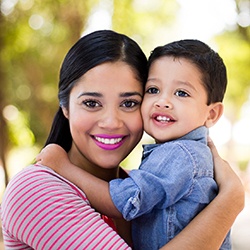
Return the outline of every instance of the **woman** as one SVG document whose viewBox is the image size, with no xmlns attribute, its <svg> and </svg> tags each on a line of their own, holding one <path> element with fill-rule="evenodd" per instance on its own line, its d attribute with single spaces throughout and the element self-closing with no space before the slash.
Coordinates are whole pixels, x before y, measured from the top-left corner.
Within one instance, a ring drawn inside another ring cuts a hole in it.
<svg viewBox="0 0 250 250">
<path fill-rule="evenodd" d="M 82 38 L 71 48 L 65 58 L 60 72 L 59 91 L 60 107 L 55 117 L 49 137 L 46 144 L 57 143 L 66 150 L 72 163 L 94 175 L 107 181 L 119 177 L 125 176 L 125 172 L 118 167 L 121 161 L 127 156 L 140 140 L 142 135 L 142 122 L 140 112 L 140 105 L 143 95 L 143 89 L 147 76 L 147 59 L 137 44 L 126 36 L 110 31 L 97 31 Z M 84 193 L 73 184 L 46 167 L 40 165 L 27 167 L 13 178 L 6 189 L 2 204 L 2 220 L 5 249 L 128 249 L 131 244 L 129 229 L 129 224 L 121 220 L 114 221 L 99 214 L 92 209 Z M 237 215 L 243 207 L 244 194 L 240 181 L 228 166 L 219 157 L 214 149 L 215 164 L 218 168 L 216 174 L 220 192 L 213 202 L 196 217 L 182 232 L 163 248 L 170 249 L 215 249 L 219 247 Z M 235 201 L 232 205 L 231 199 Z"/>
</svg>

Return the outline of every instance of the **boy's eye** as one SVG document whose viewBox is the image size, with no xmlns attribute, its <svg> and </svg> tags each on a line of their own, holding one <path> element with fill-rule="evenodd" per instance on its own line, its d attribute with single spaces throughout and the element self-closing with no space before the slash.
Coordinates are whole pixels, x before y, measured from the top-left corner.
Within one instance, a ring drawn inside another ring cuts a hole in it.
<svg viewBox="0 0 250 250">
<path fill-rule="evenodd" d="M 184 91 L 180 90 L 176 91 L 175 94 L 177 96 L 183 97 L 187 97 L 190 95 Z"/>
<path fill-rule="evenodd" d="M 147 89 L 146 92 L 146 93 L 153 94 L 158 94 L 159 92 L 159 90 L 158 89 L 154 87 L 151 87 Z"/>
<path fill-rule="evenodd" d="M 97 101 L 93 100 L 87 100 L 82 103 L 89 108 L 101 107 L 99 106 L 101 106 Z"/>
</svg>

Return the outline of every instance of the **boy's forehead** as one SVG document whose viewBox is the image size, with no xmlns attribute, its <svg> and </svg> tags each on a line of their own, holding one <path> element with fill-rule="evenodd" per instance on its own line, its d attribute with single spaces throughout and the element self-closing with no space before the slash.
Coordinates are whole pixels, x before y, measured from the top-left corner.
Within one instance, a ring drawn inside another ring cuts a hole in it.
<svg viewBox="0 0 250 250">
<path fill-rule="evenodd" d="M 184 57 L 179 57 L 167 56 L 163 56 L 159 58 L 158 57 L 155 61 L 154 60 L 150 66 L 149 71 L 149 77 L 153 78 L 157 78 L 157 72 L 160 71 L 167 74 L 173 73 L 174 75 L 175 71 L 171 72 L 168 71 L 173 69 L 177 70 L 181 73 L 183 72 L 193 71 L 191 75 L 200 76 L 202 79 L 203 73 L 197 65 L 191 60 Z M 155 75 L 153 74 L 156 73 Z"/>
<path fill-rule="evenodd" d="M 175 58 L 171 56 L 164 56 L 155 60 L 151 65 L 149 72 L 147 84 L 152 83 L 162 82 L 163 83 L 172 82 L 176 84 L 184 86 L 195 89 L 200 86 L 206 91 L 205 85 L 203 81 L 204 77 L 201 71 L 197 65 L 190 60 L 185 58 L 186 57 L 181 57 Z"/>
</svg>

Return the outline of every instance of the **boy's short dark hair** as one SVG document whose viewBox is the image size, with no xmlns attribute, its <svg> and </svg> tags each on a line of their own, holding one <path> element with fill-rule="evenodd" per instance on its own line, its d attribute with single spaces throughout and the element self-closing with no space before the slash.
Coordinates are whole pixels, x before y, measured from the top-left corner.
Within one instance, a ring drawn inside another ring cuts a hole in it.
<svg viewBox="0 0 250 250">
<path fill-rule="evenodd" d="M 222 102 L 226 90 L 227 82 L 227 74 L 225 65 L 221 57 L 213 50 L 206 44 L 198 40 L 187 39 L 177 41 L 161 46 L 157 47 L 152 51 L 148 61 L 148 68 L 157 59 L 164 56 L 171 56 L 175 58 L 184 58 L 195 64 L 200 71 L 202 75 L 202 81 L 207 92 L 207 105 L 217 102 Z"/>
</svg>

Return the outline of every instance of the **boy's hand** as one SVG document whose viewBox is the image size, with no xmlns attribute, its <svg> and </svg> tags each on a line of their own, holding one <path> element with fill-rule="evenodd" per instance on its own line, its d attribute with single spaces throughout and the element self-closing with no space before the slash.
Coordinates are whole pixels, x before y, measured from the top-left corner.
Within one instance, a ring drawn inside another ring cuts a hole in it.
<svg viewBox="0 0 250 250">
<path fill-rule="evenodd" d="M 69 160 L 68 156 L 66 152 L 63 148 L 56 144 L 50 144 L 43 148 L 42 151 L 37 155 L 36 160 L 36 162 L 45 166 L 47 166 L 54 170 L 54 171 L 58 172 L 60 168 L 61 168 L 69 162 Z"/>
</svg>

